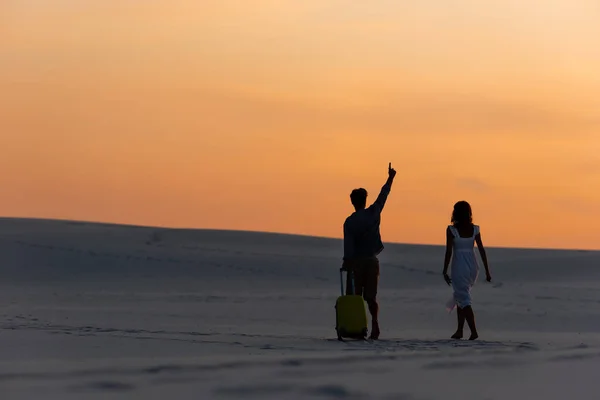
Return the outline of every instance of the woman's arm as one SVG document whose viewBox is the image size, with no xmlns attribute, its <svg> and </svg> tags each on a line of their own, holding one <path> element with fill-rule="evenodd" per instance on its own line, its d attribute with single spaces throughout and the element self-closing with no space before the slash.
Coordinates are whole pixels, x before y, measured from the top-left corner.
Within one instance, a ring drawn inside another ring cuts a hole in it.
<svg viewBox="0 0 600 400">
<path fill-rule="evenodd" d="M 450 262 L 452 256 L 452 252 L 453 240 L 454 238 L 452 233 L 449 227 L 448 227 L 446 231 L 446 247 L 444 265 L 443 274 L 447 284 L 450 285 L 451 281 L 447 274 L 447 272 Z"/>
<path fill-rule="evenodd" d="M 475 239 L 476 239 L 477 246 L 479 250 L 486 272 L 486 278 L 488 282 L 490 282 L 492 278 L 491 277 L 486 251 L 481 238 L 481 234 L 478 234 Z"/>
</svg>

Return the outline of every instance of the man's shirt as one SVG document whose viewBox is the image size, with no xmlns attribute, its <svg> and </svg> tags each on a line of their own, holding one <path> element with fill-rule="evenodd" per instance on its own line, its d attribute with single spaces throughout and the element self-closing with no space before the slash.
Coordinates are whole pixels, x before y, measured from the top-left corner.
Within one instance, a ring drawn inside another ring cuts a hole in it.
<svg viewBox="0 0 600 400">
<path fill-rule="evenodd" d="M 391 189 L 391 184 L 385 184 L 382 188 L 380 194 L 372 205 L 367 208 L 356 211 L 345 220 L 343 228 L 344 232 L 344 260 L 373 257 L 378 255 L 384 248 L 381 238 L 380 229 L 381 214 Z"/>
</svg>

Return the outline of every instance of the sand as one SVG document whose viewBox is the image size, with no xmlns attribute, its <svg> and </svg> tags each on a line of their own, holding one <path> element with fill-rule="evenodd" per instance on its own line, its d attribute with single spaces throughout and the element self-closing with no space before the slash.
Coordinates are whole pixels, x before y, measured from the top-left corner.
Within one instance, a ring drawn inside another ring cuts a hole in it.
<svg viewBox="0 0 600 400">
<path fill-rule="evenodd" d="M 480 339 L 472 342 L 451 340 L 457 316 L 446 312 L 445 304 L 452 291 L 442 279 L 444 247 L 388 244 L 381 258 L 381 340 L 374 342 L 336 341 L 334 302 L 339 293 L 340 240 L 265 233 L 167 229 L 78 222 L 23 219 L 0 219 L 0 398 L 7 399 L 328 399 L 596 399 L 600 397 L 597 367 L 600 363 L 600 252 L 560 250 L 487 249 L 495 281 L 486 284 L 483 273 L 473 292 Z"/>
</svg>

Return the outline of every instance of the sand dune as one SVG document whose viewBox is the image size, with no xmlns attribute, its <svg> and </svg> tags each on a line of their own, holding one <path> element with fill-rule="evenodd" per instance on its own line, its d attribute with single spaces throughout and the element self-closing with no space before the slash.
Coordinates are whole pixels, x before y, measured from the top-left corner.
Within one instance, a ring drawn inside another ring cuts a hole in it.
<svg viewBox="0 0 600 400">
<path fill-rule="evenodd" d="M 494 280 L 490 285 L 482 279 L 473 292 L 481 339 L 475 342 L 448 340 L 455 327 L 455 315 L 445 312 L 444 304 L 451 292 L 441 278 L 443 247 L 388 244 L 382 257 L 381 304 L 382 341 L 341 343 L 335 340 L 333 303 L 338 295 L 341 240 L 250 232 L 166 229 L 66 221 L 0 219 L 0 284 L 1 324 L 0 391 L 3 399 L 125 398 L 129 399 L 206 398 L 299 399 L 303 398 L 364 399 L 531 399 L 598 398 L 595 368 L 600 360 L 600 252 L 554 250 L 488 249 Z"/>
</svg>

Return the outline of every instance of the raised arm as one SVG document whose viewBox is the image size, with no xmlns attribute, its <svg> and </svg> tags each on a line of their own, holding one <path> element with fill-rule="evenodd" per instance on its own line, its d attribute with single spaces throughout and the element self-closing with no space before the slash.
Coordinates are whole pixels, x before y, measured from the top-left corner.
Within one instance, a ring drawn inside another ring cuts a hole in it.
<svg viewBox="0 0 600 400">
<path fill-rule="evenodd" d="M 454 237 L 449 226 L 446 231 L 446 247 L 444 263 L 443 274 L 445 280 L 448 285 L 452 283 L 447 273 L 448 269 L 451 259 L 452 255 L 453 243 Z"/>
<path fill-rule="evenodd" d="M 492 278 L 490 273 L 488 261 L 486 251 L 483 244 L 480 233 L 478 233 L 475 238 L 477 245 L 479 251 L 485 268 L 486 274 L 486 280 L 490 283 Z"/>
<path fill-rule="evenodd" d="M 388 196 L 391 190 L 392 185 L 396 174 L 396 170 L 391 167 L 391 161 L 388 167 L 388 177 L 379 194 L 377 198 L 371 207 L 377 207 L 380 213 L 385 205 Z"/>
<path fill-rule="evenodd" d="M 392 184 L 395 177 L 396 173 L 395 169 L 393 169 L 390 161 L 388 168 L 388 178 L 385 184 L 386 185 L 391 187 Z"/>
</svg>

